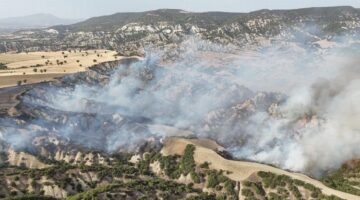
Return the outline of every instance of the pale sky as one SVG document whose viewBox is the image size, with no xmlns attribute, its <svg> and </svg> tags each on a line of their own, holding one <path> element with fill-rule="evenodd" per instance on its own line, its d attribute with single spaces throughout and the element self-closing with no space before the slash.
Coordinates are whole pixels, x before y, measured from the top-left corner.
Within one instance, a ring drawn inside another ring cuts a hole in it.
<svg viewBox="0 0 360 200">
<path fill-rule="evenodd" d="M 360 0 L 0 0 L 0 18 L 3 18 L 17 16 L 21 16 L 38 13 L 49 13 L 64 18 L 82 18 L 82 19 L 96 16 L 112 14 L 118 12 L 141 11 L 152 10 L 162 8 L 174 8 L 200 12 L 205 11 L 220 11 L 247 12 L 262 9 L 290 9 L 308 7 L 337 6 L 347 5 L 360 8 Z"/>
</svg>

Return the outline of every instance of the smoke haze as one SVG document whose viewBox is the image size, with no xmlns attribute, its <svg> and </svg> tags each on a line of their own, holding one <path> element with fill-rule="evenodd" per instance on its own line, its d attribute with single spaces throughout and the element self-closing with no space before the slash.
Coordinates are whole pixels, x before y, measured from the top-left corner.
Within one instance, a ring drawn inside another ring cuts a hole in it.
<svg viewBox="0 0 360 200">
<path fill-rule="evenodd" d="M 347 47 L 340 47 L 329 50 L 319 50 L 297 46 L 276 45 L 264 46 L 252 51 L 241 51 L 229 46 L 218 46 L 195 38 L 191 38 L 181 44 L 178 51 L 163 51 L 148 49 L 145 59 L 127 66 L 120 66 L 113 72 L 105 85 L 93 84 L 79 84 L 73 87 L 57 88 L 42 88 L 47 94 L 41 97 L 32 95 L 25 96 L 23 101 L 33 105 L 40 106 L 63 112 L 72 112 L 71 116 L 53 130 L 64 137 L 91 148 L 100 146 L 105 151 L 112 152 L 124 149 L 135 150 L 139 144 L 148 138 L 165 138 L 168 132 L 150 128 L 155 125 L 162 125 L 188 131 L 199 137 L 209 137 L 223 144 L 234 157 L 272 164 L 286 169 L 318 175 L 325 171 L 339 167 L 343 162 L 360 156 L 360 126 L 358 122 L 360 118 L 360 108 L 357 104 L 360 99 L 360 73 L 359 60 L 352 52 L 348 53 Z M 10 129 L 5 129 L 0 137 L 14 146 L 25 143 L 7 135 Z M 84 117 L 93 116 L 92 120 L 84 124 Z M 45 124 L 51 131 L 51 126 L 40 120 L 35 123 Z M 106 135 L 99 136 L 104 129 L 106 123 Z M 79 130 L 87 130 L 86 133 L 79 133 Z"/>
</svg>

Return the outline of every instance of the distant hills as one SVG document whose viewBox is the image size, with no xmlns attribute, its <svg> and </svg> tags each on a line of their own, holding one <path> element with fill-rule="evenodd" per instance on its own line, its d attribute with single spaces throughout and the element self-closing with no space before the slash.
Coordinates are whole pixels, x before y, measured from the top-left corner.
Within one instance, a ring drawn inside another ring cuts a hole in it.
<svg viewBox="0 0 360 200">
<path fill-rule="evenodd" d="M 263 43 L 271 43 L 275 41 L 291 43 L 291 42 L 312 45 L 319 41 L 326 40 L 338 35 L 360 36 L 360 10 L 349 6 L 337 7 L 306 8 L 291 10 L 261 10 L 248 13 L 204 12 L 200 13 L 174 9 L 164 9 L 142 12 L 116 13 L 112 15 L 95 17 L 76 23 L 70 20 L 51 20 L 52 17 L 40 16 L 44 21 L 27 19 L 26 21 L 34 27 L 36 23 L 49 28 L 40 28 L 29 31 L 18 31 L 7 37 L 1 37 L 0 52 L 16 51 L 59 50 L 73 48 L 91 49 L 96 48 L 114 49 L 124 55 L 142 55 L 144 47 L 151 45 L 164 46 L 180 42 L 190 35 L 195 35 L 202 39 L 223 44 L 230 44 L 241 47 Z M 6 23 L 15 25 L 16 19 L 13 24 L 8 19 Z M 51 26 L 50 24 L 63 24 Z"/>
<path fill-rule="evenodd" d="M 56 25 L 67 25 L 81 21 L 82 20 L 70 19 L 66 19 L 60 18 L 50 14 L 32 14 L 34 15 L 30 15 L 18 17 L 13 17 L 0 19 L 0 30 L 6 31 L 13 31 L 22 29 L 26 29 L 43 28 Z"/>
<path fill-rule="evenodd" d="M 73 31 L 111 31 L 122 27 L 127 24 L 135 23 L 143 25 L 154 25 L 165 22 L 172 25 L 179 24 L 181 25 L 190 24 L 194 25 L 200 28 L 215 28 L 226 25 L 232 24 L 247 23 L 248 21 L 261 19 L 268 20 L 286 22 L 293 22 L 300 19 L 311 21 L 320 20 L 319 23 L 350 19 L 360 16 L 360 10 L 349 6 L 340 6 L 338 7 L 323 7 L 305 8 L 290 10 L 271 10 L 265 9 L 247 13 L 217 12 L 192 12 L 176 9 L 163 9 L 141 12 L 117 13 L 110 15 L 95 17 L 74 24 L 63 26 L 56 26 L 55 29 L 65 29 Z"/>
</svg>

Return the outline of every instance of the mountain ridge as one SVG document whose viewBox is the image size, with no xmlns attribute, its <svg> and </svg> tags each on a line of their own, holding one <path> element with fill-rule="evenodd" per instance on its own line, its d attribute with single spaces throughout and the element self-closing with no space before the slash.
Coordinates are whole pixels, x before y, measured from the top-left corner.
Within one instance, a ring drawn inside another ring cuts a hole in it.
<svg viewBox="0 0 360 200">
<path fill-rule="evenodd" d="M 33 29 L 46 28 L 51 26 L 63 24 L 66 25 L 74 23 L 81 21 L 80 19 L 68 19 L 60 18 L 54 15 L 47 13 L 36 13 L 38 14 L 34 14 L 23 16 L 13 17 L 1 18 L 0 21 L 0 33 L 4 33 L 8 34 L 12 32 L 17 31 L 24 29 Z"/>
<path fill-rule="evenodd" d="M 320 7 L 289 10 L 261 10 L 248 13 L 204 12 L 200 13 L 169 9 L 164 9 L 142 12 L 119 13 L 91 18 L 81 22 L 69 25 L 62 25 L 28 31 L 19 31 L 7 37 L 0 37 L 1 42 L 0 47 L 0 52 L 15 51 L 64 50 L 71 48 L 89 49 L 94 48 L 116 50 L 123 55 L 143 55 L 146 46 L 165 46 L 178 43 L 188 36 L 193 35 L 205 40 L 226 45 L 230 44 L 238 47 L 251 46 L 256 46 L 262 43 L 270 43 L 277 41 L 294 43 L 311 46 L 314 42 L 336 37 L 340 35 L 357 36 L 360 31 L 360 10 L 352 7 Z"/>
</svg>

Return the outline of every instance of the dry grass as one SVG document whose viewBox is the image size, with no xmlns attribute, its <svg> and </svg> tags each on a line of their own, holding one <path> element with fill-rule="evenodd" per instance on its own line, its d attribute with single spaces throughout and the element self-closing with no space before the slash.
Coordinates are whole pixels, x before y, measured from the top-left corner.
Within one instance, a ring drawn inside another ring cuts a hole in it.
<svg viewBox="0 0 360 200">
<path fill-rule="evenodd" d="M 303 174 L 290 172 L 277 168 L 267 165 L 253 162 L 239 161 L 228 160 L 222 157 L 214 151 L 222 148 L 212 141 L 210 140 L 193 140 L 178 138 L 171 138 L 166 140 L 162 153 L 165 155 L 172 155 L 176 154 L 181 155 L 183 152 L 187 144 L 192 144 L 196 146 L 194 157 L 196 163 L 201 164 L 205 162 L 205 161 L 211 163 L 210 168 L 218 170 L 230 171 L 231 173 L 226 176 L 236 181 L 243 181 L 247 179 L 259 171 L 263 171 L 270 172 L 277 174 L 282 174 L 287 175 L 295 179 L 298 179 L 308 183 L 310 183 L 321 189 L 324 194 L 329 195 L 335 195 L 341 198 L 346 199 L 360 199 L 360 197 L 332 189 L 324 185 L 319 181 L 311 178 Z"/>
<path fill-rule="evenodd" d="M 40 52 L 18 53 L 4 53 L 0 54 L 0 63 L 6 64 L 8 69 L 4 70 L 0 70 L 0 87 L 14 86 L 20 81 L 24 84 L 35 83 L 38 82 L 51 80 L 56 77 L 59 77 L 65 74 L 69 74 L 84 71 L 94 64 L 116 60 L 122 58 L 115 56 L 116 52 L 107 50 L 88 50 L 86 51 L 75 51 Z M 26 79 L 26 83 L 23 82 Z"/>
</svg>

